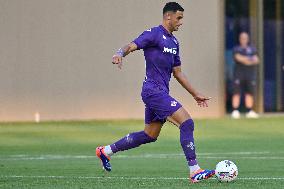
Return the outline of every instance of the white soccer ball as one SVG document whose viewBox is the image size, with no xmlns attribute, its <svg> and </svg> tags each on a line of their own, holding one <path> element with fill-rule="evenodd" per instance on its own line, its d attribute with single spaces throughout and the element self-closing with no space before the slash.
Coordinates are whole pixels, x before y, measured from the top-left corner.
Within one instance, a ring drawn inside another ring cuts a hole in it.
<svg viewBox="0 0 284 189">
<path fill-rule="evenodd" d="M 224 160 L 220 162 L 216 165 L 215 175 L 216 175 L 218 181 L 223 182 L 230 182 L 236 179 L 238 175 L 238 169 L 237 167 L 232 161 L 228 160 Z"/>
</svg>

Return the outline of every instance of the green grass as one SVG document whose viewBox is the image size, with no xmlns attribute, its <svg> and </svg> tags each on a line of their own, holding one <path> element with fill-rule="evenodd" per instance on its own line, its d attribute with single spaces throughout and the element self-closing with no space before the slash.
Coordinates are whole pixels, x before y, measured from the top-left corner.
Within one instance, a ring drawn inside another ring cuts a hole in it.
<svg viewBox="0 0 284 189">
<path fill-rule="evenodd" d="M 235 162 L 239 169 L 239 179 L 232 183 L 218 183 L 215 178 L 193 185 L 187 181 L 188 172 L 186 162 L 179 143 L 179 132 L 177 128 L 169 124 L 165 125 L 157 142 L 129 151 L 119 153 L 112 158 L 113 171 L 109 173 L 103 172 L 98 161 L 95 156 L 95 147 L 110 143 L 133 131 L 143 130 L 143 121 L 100 121 L 78 122 L 49 122 L 37 124 L 33 123 L 0 123 L 0 188 L 61 188 L 155 188 L 251 188 L 284 188 L 284 117 L 264 118 L 256 120 L 243 119 L 239 120 L 224 119 L 208 120 L 196 120 L 195 138 L 200 166 L 213 169 L 220 160 L 229 159 Z"/>
</svg>

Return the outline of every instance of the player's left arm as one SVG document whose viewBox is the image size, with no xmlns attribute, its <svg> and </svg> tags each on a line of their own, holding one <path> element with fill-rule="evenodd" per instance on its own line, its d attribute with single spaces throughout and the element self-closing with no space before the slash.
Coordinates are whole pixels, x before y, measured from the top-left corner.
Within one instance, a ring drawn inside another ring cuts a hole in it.
<svg viewBox="0 0 284 189">
<path fill-rule="evenodd" d="M 210 97 L 207 97 L 196 91 L 192 86 L 184 73 L 182 72 L 181 67 L 182 66 L 177 66 L 173 68 L 173 75 L 178 82 L 191 94 L 196 101 L 200 107 L 208 107 L 207 101 L 211 99 Z"/>
<path fill-rule="evenodd" d="M 256 65 L 260 63 L 259 57 L 257 51 L 258 50 L 254 47 L 252 47 L 252 52 L 253 54 L 251 58 L 250 59 L 252 65 Z"/>
<path fill-rule="evenodd" d="M 252 61 L 250 62 L 254 65 L 260 64 L 259 63 L 259 57 L 257 55 L 253 55 L 250 60 Z"/>
<path fill-rule="evenodd" d="M 112 59 L 112 63 L 114 64 L 118 64 L 118 66 L 121 70 L 122 66 L 122 58 L 128 55 L 129 53 L 134 51 L 137 50 L 137 45 L 133 42 L 132 42 L 128 44 L 119 49 L 113 56 Z"/>
</svg>

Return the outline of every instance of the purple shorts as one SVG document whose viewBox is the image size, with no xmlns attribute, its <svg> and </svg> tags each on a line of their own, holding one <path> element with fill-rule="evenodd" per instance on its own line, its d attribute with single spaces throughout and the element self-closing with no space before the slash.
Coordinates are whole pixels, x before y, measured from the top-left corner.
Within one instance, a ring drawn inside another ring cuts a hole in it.
<svg viewBox="0 0 284 189">
<path fill-rule="evenodd" d="M 144 95 L 143 91 L 142 93 L 142 97 L 143 101 L 145 104 L 145 124 L 151 124 L 149 123 L 156 121 L 160 121 L 163 125 L 166 121 L 166 118 L 171 115 L 175 112 L 181 107 L 182 107 L 181 104 L 167 93 L 166 92 L 162 92 L 149 95 Z"/>
</svg>

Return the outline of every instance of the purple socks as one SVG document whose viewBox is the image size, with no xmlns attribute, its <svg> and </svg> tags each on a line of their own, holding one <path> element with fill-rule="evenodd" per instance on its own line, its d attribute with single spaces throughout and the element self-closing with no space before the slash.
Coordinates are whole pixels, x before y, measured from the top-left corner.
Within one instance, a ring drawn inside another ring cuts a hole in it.
<svg viewBox="0 0 284 189">
<path fill-rule="evenodd" d="M 183 122 L 180 126 L 180 142 L 187 160 L 188 164 L 188 166 L 193 166 L 198 164 L 196 160 L 195 148 L 194 141 L 193 133 L 194 129 L 194 123 L 192 119 L 188 119 L 187 121 Z"/>
<path fill-rule="evenodd" d="M 141 145 L 142 144 L 144 144 L 156 141 L 157 139 L 152 138 L 145 133 L 144 131 L 139 131 L 141 132 L 137 132 L 131 133 L 125 136 L 125 137 L 110 145 L 112 152 L 115 153 L 119 151 L 122 151 L 127 150 L 133 148 L 135 148 Z"/>
<path fill-rule="evenodd" d="M 183 122 L 180 126 L 180 142 L 185 155 L 188 163 L 188 166 L 191 167 L 199 164 L 196 160 L 195 148 L 193 135 L 194 127 L 194 123 L 192 119 L 188 119 L 187 121 Z M 137 132 L 131 133 L 114 143 L 110 145 L 110 147 L 113 153 L 120 151 L 129 150 L 127 149 L 135 148 L 143 144 L 154 142 L 158 139 L 149 137 L 144 131 L 139 131 L 141 132 Z"/>
</svg>

